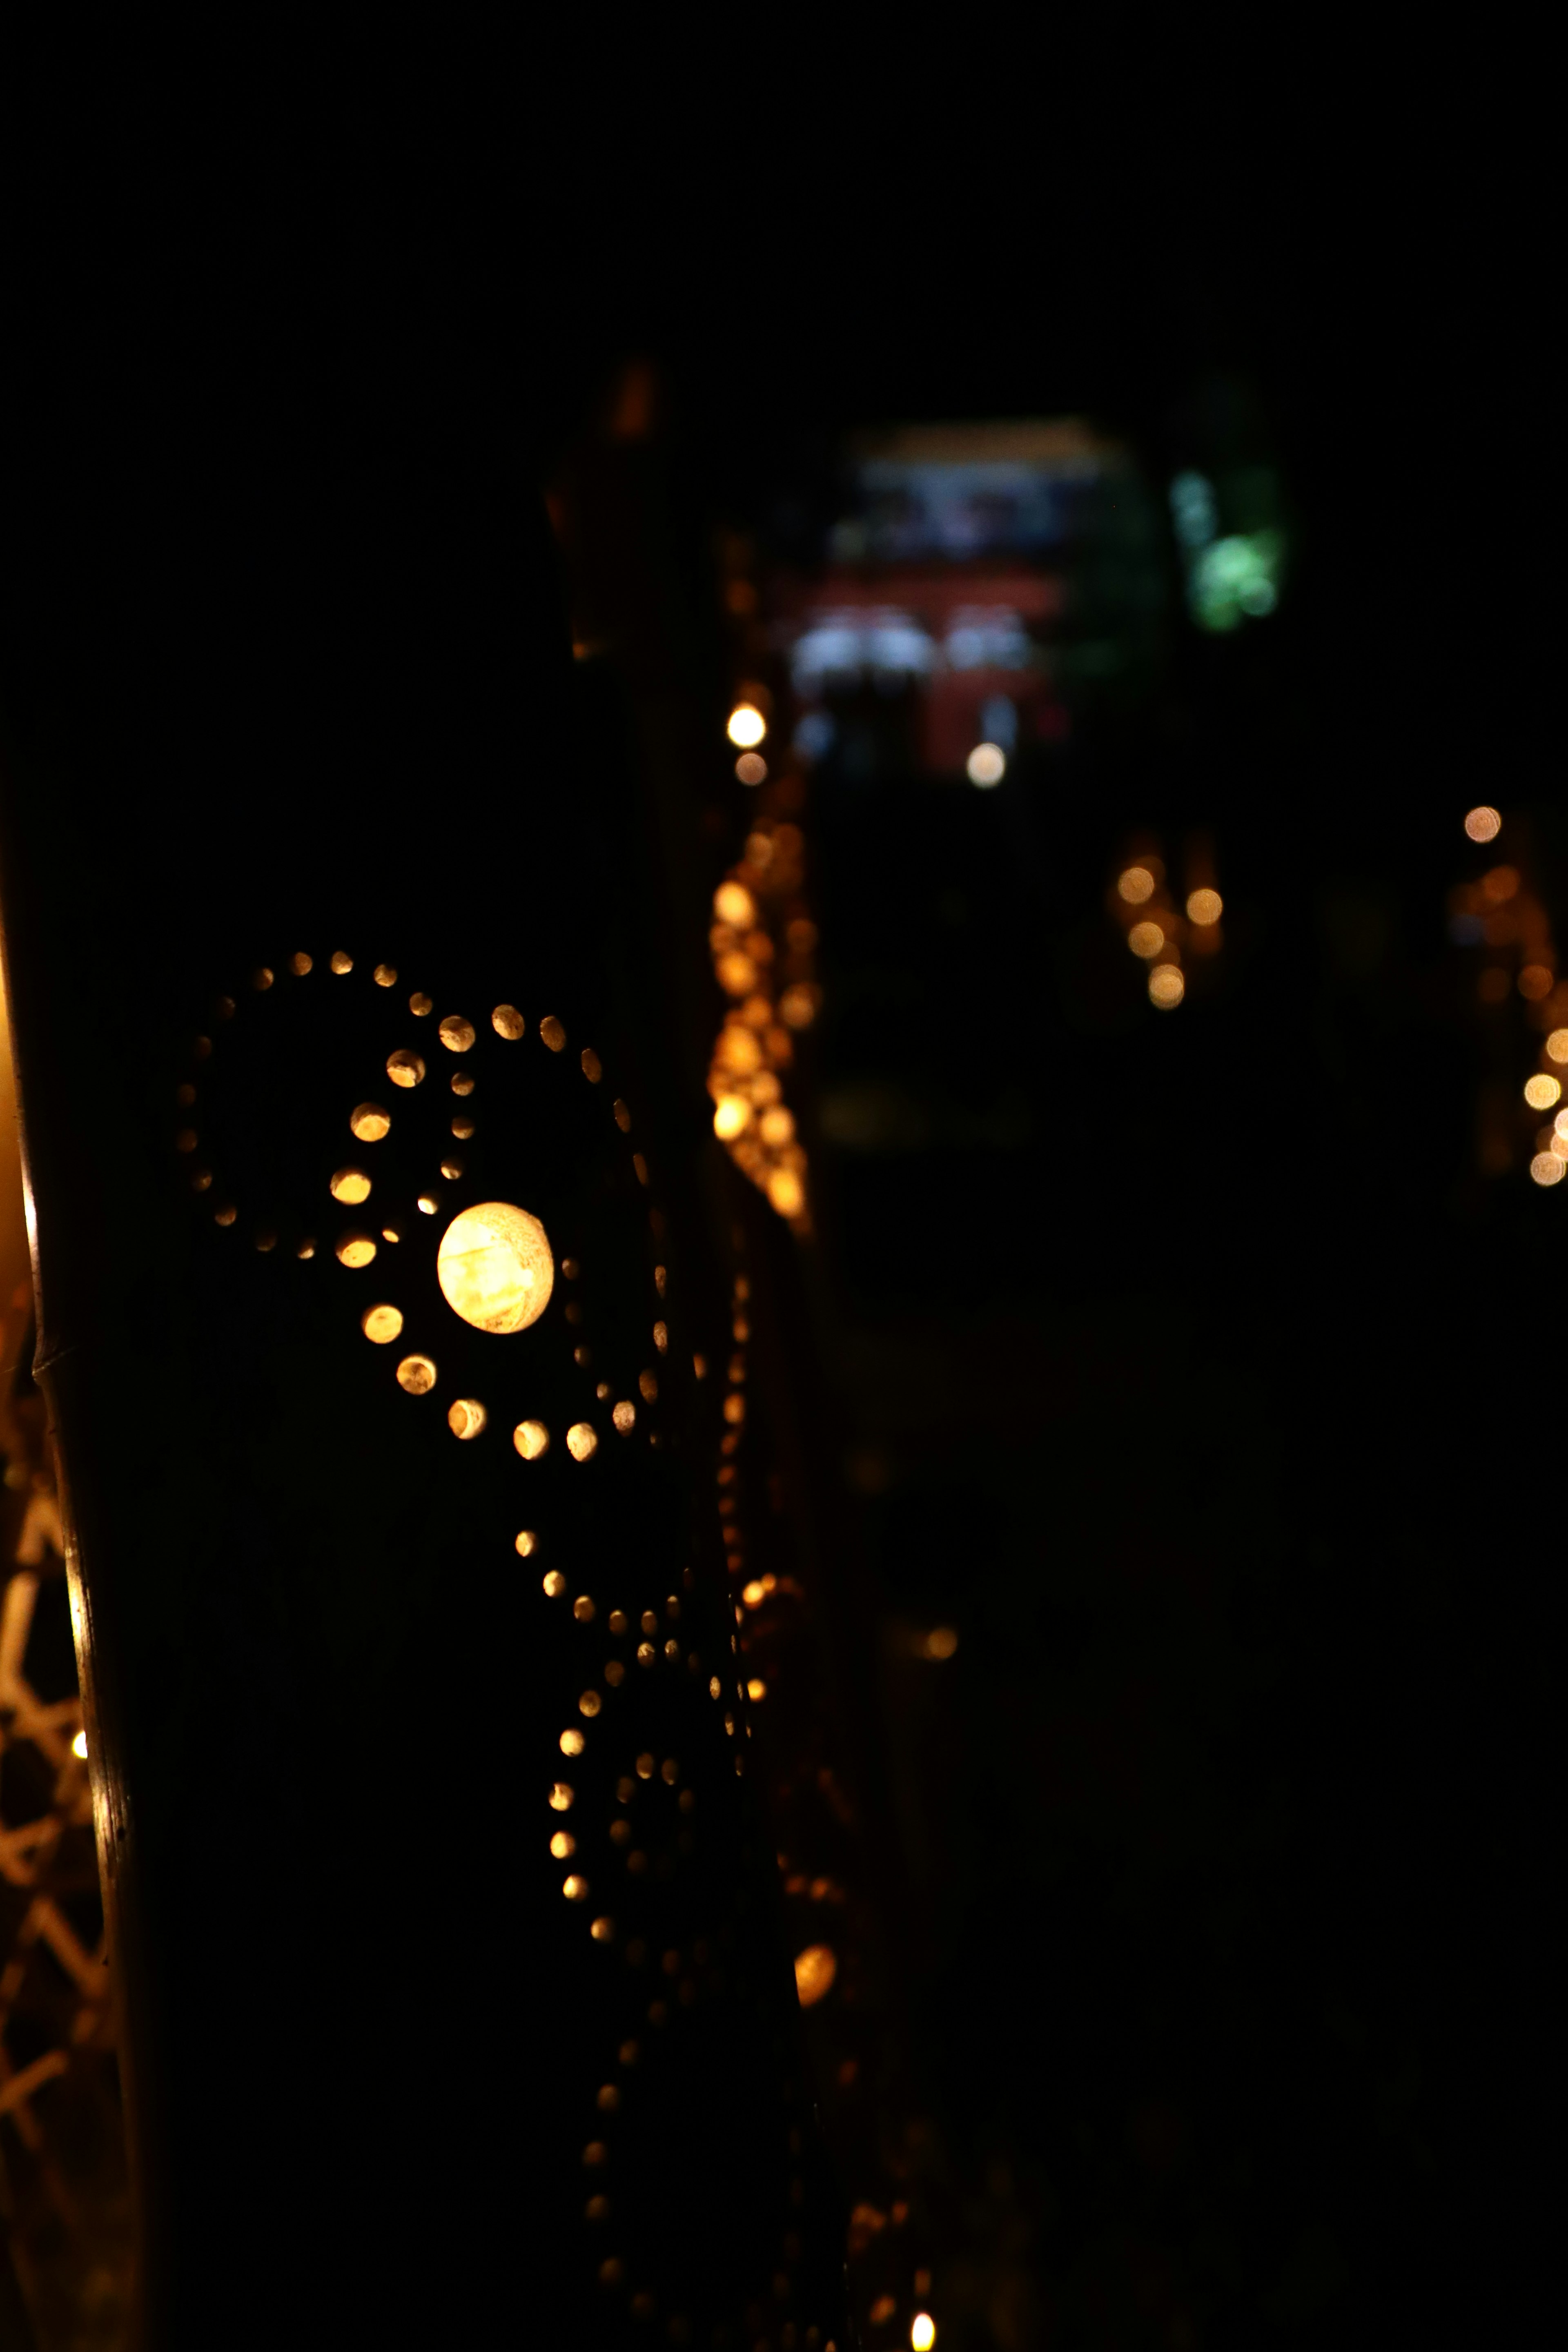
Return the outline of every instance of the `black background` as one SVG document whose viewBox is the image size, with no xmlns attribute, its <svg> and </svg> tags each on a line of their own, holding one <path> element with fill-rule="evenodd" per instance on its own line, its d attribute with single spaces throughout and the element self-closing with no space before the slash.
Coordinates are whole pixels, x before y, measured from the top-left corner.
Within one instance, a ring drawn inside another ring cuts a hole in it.
<svg viewBox="0 0 1568 2352">
<path fill-rule="evenodd" d="M 1300 574 L 1277 623 L 1233 646 L 1184 644 L 1146 738 L 1076 774 L 964 978 L 1035 1120 L 1026 1147 L 980 1169 L 917 1159 L 864 1202 L 830 1170 L 825 1244 L 840 1320 L 843 1409 L 893 1469 L 863 1514 L 865 1552 L 890 1605 L 942 1608 L 962 1630 L 928 1806 L 942 1868 L 920 1983 L 922 2077 L 966 2192 L 1020 2210 L 1038 2304 L 1018 2343 L 1354 2342 L 1521 2316 L 1543 2233 L 1560 2096 L 1544 1990 L 1561 1355 L 1556 1196 L 1474 1174 L 1472 973 L 1444 936 L 1444 892 L 1474 867 L 1458 821 L 1478 799 L 1532 815 L 1549 905 L 1563 912 L 1553 585 L 1561 521 L 1534 131 L 1518 98 L 1489 84 L 1324 68 L 1310 91 L 1283 60 L 1207 59 L 1131 108 L 1101 59 L 987 50 L 971 68 L 792 67 L 785 96 L 755 61 L 694 54 L 679 105 L 615 94 L 581 61 L 532 60 L 496 92 L 476 60 L 447 60 L 422 92 L 403 63 L 325 78 L 282 42 L 254 83 L 183 59 L 107 91 L 65 67 L 36 93 L 44 136 L 14 164 L 16 371 L 37 394 L 11 441 L 14 495 L 32 435 L 131 433 L 138 353 L 159 387 L 214 345 L 267 385 L 304 382 L 322 339 L 384 333 L 388 362 L 426 386 L 430 431 L 515 450 L 519 478 L 544 479 L 624 357 L 651 350 L 667 372 L 686 609 L 701 612 L 712 518 L 766 525 L 782 473 L 807 474 L 844 426 L 904 417 L 1089 413 L 1164 462 L 1187 389 L 1216 366 L 1255 383 L 1300 527 Z M 1212 825 L 1247 955 L 1212 1013 L 1084 1026 L 1066 943 L 1093 919 L 1123 827 Z M 876 856 L 824 831 L 825 982 L 850 952 L 833 894 L 881 891 L 852 953 L 941 993 L 930 843 Z M 917 1339 L 933 1370 L 923 1403 L 891 1380 Z M 966 1417 L 943 1454 L 940 1403 L 962 1387 Z M 1102 1761 L 1063 1769 L 1075 1738 Z"/>
</svg>

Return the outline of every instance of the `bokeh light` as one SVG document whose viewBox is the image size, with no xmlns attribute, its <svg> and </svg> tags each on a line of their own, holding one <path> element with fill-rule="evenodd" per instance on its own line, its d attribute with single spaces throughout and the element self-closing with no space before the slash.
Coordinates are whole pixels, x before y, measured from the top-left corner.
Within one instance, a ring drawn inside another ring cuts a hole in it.
<svg viewBox="0 0 1568 2352">
<path fill-rule="evenodd" d="M 735 772 L 738 781 L 748 787 L 754 787 L 764 782 L 768 773 L 766 762 L 756 751 L 742 752 L 736 761 Z"/>
<path fill-rule="evenodd" d="M 1550 1187 L 1560 1182 L 1568 1168 L 1568 1162 L 1550 1150 L 1534 1156 L 1530 1164 L 1530 1174 L 1538 1186 Z"/>
<path fill-rule="evenodd" d="M 732 709 L 727 724 L 728 738 L 738 749 L 750 750 L 761 743 L 766 732 L 766 723 L 761 712 L 752 704 L 743 701 Z"/>
<path fill-rule="evenodd" d="M 1148 992 L 1151 1002 L 1159 1009 L 1172 1009 L 1182 1003 L 1184 994 L 1184 980 L 1180 969 L 1171 965 L 1163 965 L 1156 968 L 1149 976 Z"/>
<path fill-rule="evenodd" d="M 1495 839 L 1500 830 L 1501 821 L 1500 813 L 1493 807 L 1482 805 L 1470 809 L 1464 820 L 1465 831 L 1471 840 L 1479 843 L 1488 843 Z"/>
<path fill-rule="evenodd" d="M 1147 867 L 1135 866 L 1124 871 L 1119 878 L 1117 887 L 1120 895 L 1125 902 L 1135 905 L 1143 903 L 1152 896 L 1155 887 L 1154 876 Z"/>
<path fill-rule="evenodd" d="M 999 746 L 992 743 L 980 743 L 971 751 L 966 761 L 966 772 L 970 781 L 980 788 L 990 788 L 998 783 L 1005 772 L 1006 762 L 1005 755 Z"/>
<path fill-rule="evenodd" d="M 1144 920 L 1133 926 L 1128 935 L 1128 945 L 1134 954 L 1144 959 L 1150 959 L 1158 954 L 1165 944 L 1165 934 L 1161 926 L 1152 920 Z"/>
<path fill-rule="evenodd" d="M 1562 1093 L 1562 1082 L 1555 1077 L 1544 1073 L 1537 1073 L 1526 1081 L 1523 1089 L 1525 1100 L 1532 1109 L 1542 1110 L 1549 1109 L 1560 1100 Z"/>
<path fill-rule="evenodd" d="M 1204 887 L 1194 891 L 1187 897 L 1186 908 L 1189 919 L 1197 926 L 1209 926 L 1217 922 L 1223 911 L 1223 901 L 1220 894 L 1213 888 Z"/>
<path fill-rule="evenodd" d="M 837 1958 L 830 1947 L 814 1944 L 798 1954 L 794 1964 L 798 1995 L 802 2008 L 812 2006 L 824 1998 L 832 1987 L 837 1973 Z"/>
<path fill-rule="evenodd" d="M 757 918 L 756 905 L 752 894 L 741 882 L 730 880 L 721 885 L 714 894 L 713 904 L 715 914 L 721 921 L 736 929 L 749 929 L 755 924 Z"/>
<path fill-rule="evenodd" d="M 1568 1028 L 1559 1028 L 1552 1031 L 1546 1040 L 1545 1051 L 1550 1058 L 1559 1063 L 1568 1063 Z"/>
<path fill-rule="evenodd" d="M 722 1140 L 730 1140 L 741 1134 L 749 1123 L 752 1116 L 750 1106 L 741 1096 L 727 1094 L 720 1097 L 714 1111 L 713 1123 L 715 1134 Z"/>
<path fill-rule="evenodd" d="M 936 2326 L 930 2314 L 922 2312 L 915 2315 L 911 2321 L 910 2338 L 911 2352 L 931 2352 L 936 2341 Z"/>
</svg>

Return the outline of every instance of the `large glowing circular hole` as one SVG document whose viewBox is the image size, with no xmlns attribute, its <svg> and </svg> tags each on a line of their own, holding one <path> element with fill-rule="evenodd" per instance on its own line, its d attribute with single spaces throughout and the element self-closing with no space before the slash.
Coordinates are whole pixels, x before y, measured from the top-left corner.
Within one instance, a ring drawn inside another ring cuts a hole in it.
<svg viewBox="0 0 1568 2352">
<path fill-rule="evenodd" d="M 395 1339 L 402 1331 L 404 1319 L 401 1311 L 392 1304 L 378 1304 L 367 1309 L 362 1318 L 362 1329 L 368 1339 L 377 1344 L 386 1344 Z"/>
<path fill-rule="evenodd" d="M 379 1105 L 368 1101 L 359 1105 L 351 1114 L 349 1124 L 356 1139 L 372 1142 L 383 1139 L 389 1131 L 391 1123 L 390 1114 Z"/>
<path fill-rule="evenodd" d="M 438 1246 L 437 1272 L 442 1292 L 455 1313 L 476 1328 L 498 1334 L 515 1334 L 537 1321 L 553 1292 L 554 1265 L 549 1240 L 541 1223 L 524 1210 L 506 1202 L 487 1202 L 461 1211 L 447 1229 Z"/>
<path fill-rule="evenodd" d="M 466 1398 L 455 1401 L 448 1410 L 447 1417 L 448 1426 L 459 1439 L 470 1439 L 481 1433 L 486 1425 L 487 1416 L 484 1406 L 475 1399 Z"/>
<path fill-rule="evenodd" d="M 411 1394 L 417 1395 L 427 1393 L 437 1381 L 437 1368 L 433 1360 L 425 1355 L 416 1354 L 402 1360 L 395 1370 L 399 1385 Z"/>
</svg>

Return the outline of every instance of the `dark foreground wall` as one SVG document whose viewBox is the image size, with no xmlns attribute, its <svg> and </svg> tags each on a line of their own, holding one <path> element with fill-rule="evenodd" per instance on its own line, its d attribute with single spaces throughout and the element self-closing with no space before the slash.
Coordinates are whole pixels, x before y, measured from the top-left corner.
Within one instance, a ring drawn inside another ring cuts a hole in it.
<svg viewBox="0 0 1568 2352">
<path fill-rule="evenodd" d="M 840 2218 L 822 2180 L 766 1832 L 754 1809 L 721 1565 L 702 1499 L 712 1447 L 691 1377 L 693 1301 L 712 1278 L 693 1176 L 702 1124 L 679 1100 L 635 792 L 574 723 L 572 657 L 544 518 L 497 409 L 391 285 L 356 310 L 349 289 L 289 339 L 135 289 L 76 336 L 9 474 L 0 877 L 39 1295 L 38 1367 L 58 1443 L 110 1939 L 122 1992 L 145 2346 L 451 2340 L 506 2324 L 534 2344 L 845 2342 Z M 460 1321 L 436 1280 L 437 1243 L 462 1205 L 499 1199 L 528 1209 L 549 1234 L 554 1287 L 543 1316 L 506 1338 Z M 464 1440 L 447 1420 L 458 1400 L 484 1405 L 484 1430 Z M 436 1385 L 411 1394 L 395 1368 L 423 1354 Z M 364 1103 L 391 1115 L 378 1139 L 350 1130 Z M 362 1328 L 375 1305 L 403 1318 L 384 1344 Z M 372 1180 L 358 1203 L 330 1189 L 347 1166 Z M 524 1421 L 549 1433 L 532 1460 L 513 1441 Z"/>
</svg>

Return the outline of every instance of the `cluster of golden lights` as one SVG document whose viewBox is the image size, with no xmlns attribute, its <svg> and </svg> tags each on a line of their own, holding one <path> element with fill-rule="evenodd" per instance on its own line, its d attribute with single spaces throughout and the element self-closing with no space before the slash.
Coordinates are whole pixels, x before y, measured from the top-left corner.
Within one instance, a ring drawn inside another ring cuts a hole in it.
<svg viewBox="0 0 1568 2352">
<path fill-rule="evenodd" d="M 1121 927 L 1130 951 L 1147 966 L 1147 992 L 1151 1003 L 1162 1012 L 1175 1009 L 1184 1000 L 1186 985 L 1183 957 L 1208 958 L 1223 946 L 1223 900 L 1215 887 L 1206 853 L 1195 846 L 1188 855 L 1188 888 L 1179 907 L 1168 887 L 1164 861 L 1152 847 L 1139 853 L 1119 872 L 1109 898 L 1110 909 Z"/>
<path fill-rule="evenodd" d="M 1516 998 L 1522 1001 L 1526 1021 L 1539 1037 L 1535 1068 L 1522 1080 L 1521 1096 L 1526 1111 L 1546 1118 L 1535 1129 L 1529 1173 L 1537 1186 L 1553 1189 L 1568 1173 L 1568 1110 L 1562 1107 L 1568 1076 L 1568 983 L 1558 980 L 1554 940 L 1547 910 L 1518 862 L 1500 859 L 1470 883 L 1458 885 L 1450 894 L 1450 916 L 1471 926 L 1487 953 L 1477 983 L 1481 1003 L 1499 1009 Z M 1505 824 L 1498 809 L 1484 804 L 1472 808 L 1464 818 L 1465 834 L 1473 844 L 1489 849 L 1500 840 Z M 1505 1136 L 1491 1138 L 1486 1163 L 1500 1171 L 1510 1163 L 1512 1152 Z"/>
<path fill-rule="evenodd" d="M 743 857 L 731 867 L 714 893 L 709 940 L 714 975 L 730 1003 L 712 1051 L 707 1086 L 714 1103 L 713 1126 L 732 1159 L 779 1214 L 798 1230 L 808 1230 L 807 1160 L 785 1092 L 784 1076 L 795 1062 L 795 1037 L 813 1024 L 820 1000 L 813 974 L 816 933 L 802 898 L 804 840 L 799 826 L 763 816 L 748 835 Z"/>
</svg>

